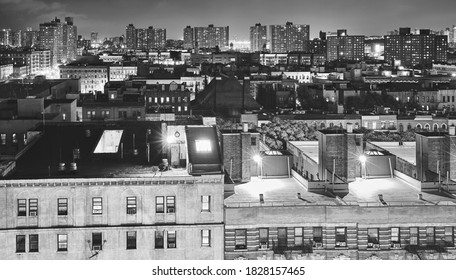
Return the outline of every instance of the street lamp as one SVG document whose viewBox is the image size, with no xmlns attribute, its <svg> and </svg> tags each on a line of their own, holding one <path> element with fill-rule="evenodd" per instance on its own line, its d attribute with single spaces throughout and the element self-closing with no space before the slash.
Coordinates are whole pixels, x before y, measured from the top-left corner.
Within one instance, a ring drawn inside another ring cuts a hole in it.
<svg viewBox="0 0 456 280">
<path fill-rule="evenodd" d="M 361 177 L 364 178 L 365 178 L 366 174 L 365 175 L 366 171 L 366 163 L 367 159 L 365 155 L 361 155 L 360 157 L 359 155 L 359 160 L 361 164 Z"/>
</svg>

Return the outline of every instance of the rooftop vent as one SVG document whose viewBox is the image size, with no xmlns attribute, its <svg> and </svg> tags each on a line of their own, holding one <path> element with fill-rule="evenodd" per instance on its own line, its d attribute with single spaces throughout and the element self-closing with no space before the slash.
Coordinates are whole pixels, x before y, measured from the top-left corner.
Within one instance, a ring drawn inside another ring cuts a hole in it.
<svg viewBox="0 0 456 280">
<path fill-rule="evenodd" d="M 262 205 L 264 202 L 264 198 L 263 194 L 259 194 L 260 202 Z"/>
</svg>

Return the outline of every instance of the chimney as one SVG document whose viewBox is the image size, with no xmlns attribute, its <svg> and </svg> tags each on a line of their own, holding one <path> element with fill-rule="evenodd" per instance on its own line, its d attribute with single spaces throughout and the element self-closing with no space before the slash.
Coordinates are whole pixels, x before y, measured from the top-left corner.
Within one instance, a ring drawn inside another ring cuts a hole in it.
<svg viewBox="0 0 456 280">
<path fill-rule="evenodd" d="M 418 199 L 421 200 L 423 200 L 422 194 L 420 192 L 418 195 Z"/>
<path fill-rule="evenodd" d="M 347 133 L 353 133 L 353 124 L 351 123 L 347 123 Z"/>
<path fill-rule="evenodd" d="M 456 134 L 456 127 L 453 125 L 452 124 L 449 128 L 449 135 L 451 136 L 455 136 Z"/>
<path fill-rule="evenodd" d="M 260 203 L 264 203 L 264 199 L 263 194 L 259 194 L 260 202 Z"/>
</svg>

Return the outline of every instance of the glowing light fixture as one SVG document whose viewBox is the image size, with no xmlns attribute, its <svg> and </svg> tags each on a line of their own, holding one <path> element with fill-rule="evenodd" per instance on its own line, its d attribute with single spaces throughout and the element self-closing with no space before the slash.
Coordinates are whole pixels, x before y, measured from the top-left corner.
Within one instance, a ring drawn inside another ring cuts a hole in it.
<svg viewBox="0 0 456 280">
<path fill-rule="evenodd" d="M 359 161 L 363 164 L 366 163 L 367 158 L 365 157 L 367 156 L 362 155 L 359 157 Z"/>
<path fill-rule="evenodd" d="M 261 159 L 260 155 L 257 154 L 253 156 L 253 160 L 258 163 L 262 160 Z"/>
</svg>

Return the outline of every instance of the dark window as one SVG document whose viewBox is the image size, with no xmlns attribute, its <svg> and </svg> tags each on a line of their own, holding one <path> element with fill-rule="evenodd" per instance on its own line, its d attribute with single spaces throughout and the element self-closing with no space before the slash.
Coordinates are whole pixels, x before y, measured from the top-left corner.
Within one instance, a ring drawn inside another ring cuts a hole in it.
<svg viewBox="0 0 456 280">
<path fill-rule="evenodd" d="M 164 213 L 164 197 L 162 196 L 157 196 L 156 199 L 156 213 Z"/>
<path fill-rule="evenodd" d="M 418 228 L 416 227 L 411 227 L 410 230 L 410 245 L 417 245 L 419 244 L 418 237 Z"/>
<path fill-rule="evenodd" d="M 64 216 L 68 215 L 68 199 L 66 198 L 58 198 L 58 215 L 60 216 Z"/>
<path fill-rule="evenodd" d="M 399 247 L 400 245 L 400 229 L 396 227 L 392 228 L 391 229 L 391 246 L 394 247 Z"/>
<path fill-rule="evenodd" d="M 346 239 L 347 241 L 346 231 L 346 227 L 337 227 L 336 230 L 336 247 L 345 247 L 347 246 Z"/>
<path fill-rule="evenodd" d="M 246 249 L 247 247 L 247 230 L 245 229 L 238 229 L 236 230 L 235 231 L 235 249 Z"/>
<path fill-rule="evenodd" d="M 434 227 L 427 227 L 426 230 L 426 245 L 431 246 L 435 245 L 435 231 Z"/>
<path fill-rule="evenodd" d="M 37 252 L 39 251 L 39 247 L 38 236 L 37 234 L 33 234 L 29 235 L 29 252 Z"/>
<path fill-rule="evenodd" d="M 126 249 L 136 249 L 136 231 L 127 231 L 126 235 L 127 239 L 127 244 Z"/>
<path fill-rule="evenodd" d="M 264 248 L 262 249 L 268 248 L 269 242 L 269 232 L 268 228 L 260 228 L 259 230 L 259 234 L 260 248 Z"/>
<path fill-rule="evenodd" d="M 200 211 L 205 212 L 210 212 L 210 203 L 211 197 L 209 196 L 201 196 L 202 210 Z"/>
<path fill-rule="evenodd" d="M 29 216 L 38 216 L 38 199 L 29 199 Z"/>
<path fill-rule="evenodd" d="M 378 228 L 369 228 L 368 231 L 368 248 L 374 248 L 376 244 L 377 246 L 379 243 L 379 232 Z"/>
<path fill-rule="evenodd" d="M 256 146 L 256 137 L 251 137 L 251 144 L 252 146 Z"/>
<path fill-rule="evenodd" d="M 17 235 L 16 238 L 16 252 L 18 253 L 25 252 L 25 235 Z"/>
<path fill-rule="evenodd" d="M 167 234 L 167 248 L 176 248 L 176 231 L 168 231 Z"/>
<path fill-rule="evenodd" d="M 201 246 L 204 247 L 210 247 L 211 245 L 211 231 L 206 229 L 205 230 L 201 230 Z"/>
<path fill-rule="evenodd" d="M 127 210 L 126 208 L 127 214 L 133 215 L 137 213 L 137 202 L 136 197 L 127 197 Z"/>
<path fill-rule="evenodd" d="M 27 199 L 19 199 L 17 200 L 18 202 L 18 216 L 25 216 L 27 215 L 26 200 Z"/>
<path fill-rule="evenodd" d="M 158 249 L 163 249 L 164 247 L 164 236 L 163 231 L 156 231 L 155 234 L 155 248 Z"/>
<path fill-rule="evenodd" d="M 67 251 L 68 249 L 68 243 L 67 234 L 57 234 L 57 243 L 58 241 L 57 247 L 57 251 Z"/>
<path fill-rule="evenodd" d="M 102 198 L 100 197 L 93 197 L 92 200 L 92 213 L 95 215 L 101 215 L 103 213 L 102 208 Z"/>
<path fill-rule="evenodd" d="M 166 199 L 166 213 L 175 213 L 175 196 L 167 196 Z"/>
<path fill-rule="evenodd" d="M 92 250 L 102 250 L 102 243 L 103 245 L 102 237 L 102 233 L 100 232 L 95 232 L 97 233 L 92 233 Z"/>
<path fill-rule="evenodd" d="M 278 248 L 279 250 L 283 250 L 287 248 L 287 229 L 285 228 L 278 228 Z"/>
<path fill-rule="evenodd" d="M 445 227 L 445 233 L 444 237 L 445 245 L 449 247 L 454 247 L 454 231 L 453 227 Z"/>
<path fill-rule="evenodd" d="M 320 246 L 316 244 L 319 243 L 321 244 L 323 240 L 322 239 L 322 227 L 313 227 L 313 240 L 314 246 L 318 247 Z"/>
<path fill-rule="evenodd" d="M 297 227 L 299 228 L 294 228 L 294 245 L 297 246 L 302 246 L 303 244 L 303 228 L 301 227 Z"/>
</svg>

